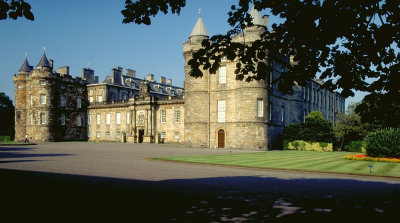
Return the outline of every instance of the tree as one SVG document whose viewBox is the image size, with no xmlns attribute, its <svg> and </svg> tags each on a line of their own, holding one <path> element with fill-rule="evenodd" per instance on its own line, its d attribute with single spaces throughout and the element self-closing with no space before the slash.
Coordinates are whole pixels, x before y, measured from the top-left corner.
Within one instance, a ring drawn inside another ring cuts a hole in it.
<svg viewBox="0 0 400 223">
<path fill-rule="evenodd" d="M 1 125 L 0 132 L 0 136 L 10 136 L 12 140 L 14 137 L 14 107 L 13 103 L 10 99 L 4 92 L 0 92 L 0 121 Z"/>
<path fill-rule="evenodd" d="M 279 61 L 286 64 L 288 71 L 281 74 L 278 80 L 280 90 L 285 93 L 293 93 L 292 86 L 296 83 L 303 85 L 309 80 L 321 74 L 320 78 L 325 80 L 323 87 L 330 89 L 342 89 L 342 95 L 346 97 L 354 95 L 355 90 L 371 92 L 379 91 L 400 90 L 400 69 L 400 51 L 398 50 L 400 41 L 400 1 L 396 0 L 280 0 L 238 0 L 238 5 L 231 5 L 228 22 L 233 28 L 226 34 L 213 36 L 208 40 L 202 42 L 204 49 L 193 54 L 194 58 L 188 62 L 191 67 L 191 76 L 202 77 L 202 69 L 215 73 L 221 60 L 221 54 L 226 55 L 228 59 L 238 58 L 236 73 L 236 79 L 247 81 L 265 79 L 270 69 L 266 58 Z M 122 11 L 124 23 L 151 24 L 150 16 L 155 16 L 158 12 L 179 14 L 182 7 L 185 7 L 186 0 L 163 0 L 159 1 L 141 0 L 134 2 L 127 0 L 125 7 Z M 273 33 L 270 29 L 264 33 L 259 40 L 252 43 L 233 43 L 230 38 L 241 32 L 247 27 L 252 26 L 250 15 L 247 13 L 252 3 L 257 10 L 269 9 L 273 15 L 281 17 L 284 22 L 273 26 Z M 291 66 L 287 60 L 282 60 L 282 55 L 291 56 L 297 65 Z M 373 83 L 368 83 L 367 78 L 374 78 Z"/>
<path fill-rule="evenodd" d="M 337 145 L 338 150 L 343 150 L 345 145 L 346 146 L 352 141 L 362 140 L 369 132 L 370 126 L 369 124 L 361 122 L 361 117 L 353 110 L 361 103 L 353 103 L 347 106 L 347 114 L 338 114 L 338 119 L 335 124 L 334 128 L 333 128 L 336 139 Z"/>
<path fill-rule="evenodd" d="M 355 108 L 355 112 L 361 117 L 361 122 L 371 124 L 373 128 L 377 129 L 391 127 L 396 128 L 400 128 L 400 91 L 391 91 L 386 93 L 382 93 L 376 92 L 369 95 L 365 96 L 361 103 Z"/>
<path fill-rule="evenodd" d="M 333 135 L 332 124 L 328 121 L 324 119 L 322 113 L 318 111 L 313 111 L 307 116 L 305 122 L 293 124 L 284 127 L 283 136 L 284 140 L 288 142 L 296 140 L 301 140 L 315 142 L 326 142 L 330 143 L 333 142 Z"/>
<path fill-rule="evenodd" d="M 24 17 L 29 20 L 34 20 L 34 16 L 32 12 L 31 11 L 31 6 L 23 0 L 0 0 L 0 20 L 4 20 L 8 18 L 14 19 L 15 20 L 19 17 Z"/>
</svg>

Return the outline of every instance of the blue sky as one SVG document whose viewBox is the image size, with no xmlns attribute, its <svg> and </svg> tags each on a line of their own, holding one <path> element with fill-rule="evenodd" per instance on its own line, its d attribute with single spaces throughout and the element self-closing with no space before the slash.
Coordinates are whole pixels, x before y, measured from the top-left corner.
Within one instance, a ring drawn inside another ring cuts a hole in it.
<svg viewBox="0 0 400 223">
<path fill-rule="evenodd" d="M 183 86 L 184 76 L 184 60 L 182 54 L 182 43 L 187 40 L 198 17 L 198 9 L 202 8 L 202 18 L 210 35 L 226 33 L 230 28 L 227 22 L 228 17 L 227 13 L 236 1 L 226 0 L 189 0 L 179 16 L 175 14 L 160 14 L 153 18 L 151 26 L 131 24 L 122 24 L 123 17 L 120 12 L 124 7 L 124 0 L 117 1 L 103 0 L 83 0 L 75 1 L 59 0 L 55 1 L 43 0 L 27 0 L 30 4 L 35 17 L 35 21 L 29 21 L 23 18 L 16 20 L 0 20 L 0 92 L 4 92 L 14 101 L 14 86 L 12 80 L 13 74 L 17 73 L 25 57 L 25 52 L 28 52 L 28 60 L 31 66 L 36 66 L 43 53 L 43 49 L 45 45 L 47 58 L 54 60 L 54 67 L 70 66 L 71 76 L 81 76 L 81 70 L 89 64 L 101 81 L 111 73 L 111 69 L 118 66 L 137 70 L 137 77 L 142 78 L 146 75 L 152 73 L 158 82 L 160 76 L 164 76 L 173 80 L 173 85 Z M 356 97 L 347 99 L 345 103 L 361 100 L 364 94 L 357 93 Z M 270 24 L 277 22 L 276 18 L 270 16 Z M 261 15 L 269 13 L 261 11 Z"/>
</svg>

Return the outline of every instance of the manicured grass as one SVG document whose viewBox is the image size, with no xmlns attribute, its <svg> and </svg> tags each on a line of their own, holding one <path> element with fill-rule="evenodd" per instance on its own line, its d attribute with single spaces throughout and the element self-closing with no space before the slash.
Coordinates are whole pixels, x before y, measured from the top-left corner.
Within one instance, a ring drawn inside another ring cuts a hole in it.
<svg viewBox="0 0 400 223">
<path fill-rule="evenodd" d="M 350 174 L 367 175 L 383 176 L 400 177 L 400 163 L 373 162 L 369 161 L 365 161 L 347 160 L 343 158 L 345 155 L 356 154 L 349 152 L 323 152 L 301 151 L 283 151 L 273 151 L 249 153 L 235 154 L 230 155 L 228 150 L 226 155 L 188 156 L 190 157 L 171 157 L 153 158 L 159 160 L 193 163 L 234 166 L 239 167 L 259 168 L 278 169 L 286 170 L 309 171 L 319 172 L 342 173 Z M 371 174 L 368 165 L 373 165 L 372 172 Z"/>
</svg>

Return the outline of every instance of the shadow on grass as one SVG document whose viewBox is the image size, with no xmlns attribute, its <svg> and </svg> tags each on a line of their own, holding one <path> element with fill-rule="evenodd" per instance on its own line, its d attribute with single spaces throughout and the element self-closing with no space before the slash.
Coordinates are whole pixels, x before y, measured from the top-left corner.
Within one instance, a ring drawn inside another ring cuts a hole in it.
<svg viewBox="0 0 400 223">
<path fill-rule="evenodd" d="M 147 181 L 60 174 L 10 170 L 0 170 L 0 184 L 2 212 L 4 217 L 12 217 L 15 221 L 27 219 L 32 220 L 36 219 L 56 222 L 60 220 L 111 220 L 116 223 L 120 218 L 130 221 L 163 222 L 167 221 L 190 222 L 219 222 L 223 221 L 244 222 L 259 222 L 270 221 L 287 222 L 309 220 L 339 221 L 343 219 L 369 222 L 399 217 L 398 204 L 400 197 L 400 184 L 394 184 L 336 179 L 298 179 L 286 180 L 274 178 L 248 177 L 230 177 L 166 180 L 162 181 Z"/>
</svg>

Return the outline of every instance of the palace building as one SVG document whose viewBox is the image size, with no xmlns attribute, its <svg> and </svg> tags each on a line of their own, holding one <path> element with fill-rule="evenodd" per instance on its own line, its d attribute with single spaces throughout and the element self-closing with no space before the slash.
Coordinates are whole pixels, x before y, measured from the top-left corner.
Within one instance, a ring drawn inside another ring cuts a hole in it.
<svg viewBox="0 0 400 223">
<path fill-rule="evenodd" d="M 267 61 L 274 67 L 267 80 L 247 82 L 235 80 L 236 60 L 230 61 L 224 58 L 216 75 L 203 70 L 203 77 L 195 78 L 189 75 L 190 68 L 187 63 L 192 57 L 193 53 L 201 48 L 201 41 L 210 38 L 201 17 L 199 17 L 187 41 L 183 43 L 183 55 L 185 59 L 185 77 L 184 88 L 173 86 L 172 80 L 163 77 L 157 82 L 152 73 L 142 79 L 137 77 L 135 70 L 125 69 L 125 75 L 122 67 L 112 68 L 112 73 L 101 83 L 92 69 L 82 68 L 82 77 L 72 77 L 67 66 L 59 68 L 55 71 L 53 67 L 54 61 L 47 59 L 45 52 L 35 69 L 26 60 L 14 77 L 15 91 L 15 140 L 24 140 L 27 133 L 33 141 L 54 141 L 77 140 L 102 141 L 119 141 L 131 143 L 176 143 L 194 147 L 262 150 L 280 147 L 280 136 L 285 125 L 304 121 L 305 117 L 312 111 L 321 111 L 325 118 L 334 123 L 338 113 L 344 113 L 345 99 L 338 93 L 321 88 L 322 80 L 310 80 L 305 87 L 295 86 L 293 96 L 280 93 L 274 80 L 287 68 L 275 61 Z M 258 11 L 253 8 L 250 13 L 253 19 L 254 26 L 245 29 L 243 33 L 233 37 L 233 41 L 243 41 L 250 42 L 256 40 L 268 28 L 268 16 L 261 17 Z"/>
</svg>

